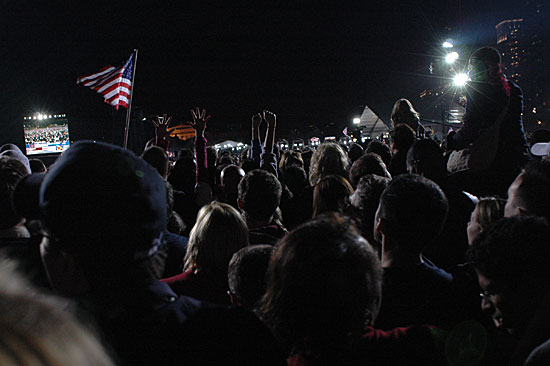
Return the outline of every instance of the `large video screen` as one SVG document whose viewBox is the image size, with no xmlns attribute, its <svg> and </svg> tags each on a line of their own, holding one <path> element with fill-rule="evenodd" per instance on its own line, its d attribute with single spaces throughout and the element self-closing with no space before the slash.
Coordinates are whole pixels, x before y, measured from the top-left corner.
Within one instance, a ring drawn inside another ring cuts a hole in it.
<svg viewBox="0 0 550 366">
<path fill-rule="evenodd" d="M 26 154 L 30 155 L 59 153 L 67 149 L 70 145 L 68 124 L 68 120 L 65 118 L 49 118 L 47 119 L 37 119 L 27 120 L 23 122 L 26 150 Z"/>
</svg>

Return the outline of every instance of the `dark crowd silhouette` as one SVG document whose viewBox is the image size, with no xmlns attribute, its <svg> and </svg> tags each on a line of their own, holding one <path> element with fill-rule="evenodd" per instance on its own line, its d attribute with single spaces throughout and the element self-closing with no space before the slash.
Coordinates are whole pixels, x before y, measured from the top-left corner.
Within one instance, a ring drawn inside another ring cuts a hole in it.
<svg viewBox="0 0 550 366">
<path fill-rule="evenodd" d="M 10 365 L 550 365 L 550 235 L 550 134 L 538 133 L 528 140 L 523 128 L 521 89 L 502 75 L 499 52 L 487 47 L 475 51 L 470 60 L 472 75 L 462 129 L 450 132 L 442 144 L 427 138 L 418 113 L 407 99 L 397 100 L 391 116 L 393 127 L 389 142 L 379 139 L 346 145 L 330 142 L 283 151 L 276 145 L 277 115 L 266 110 L 251 116 L 251 146 L 239 155 L 209 146 L 206 138 L 210 115 L 198 108 L 190 111 L 195 132 L 194 151 L 182 149 L 173 159 L 167 153 L 170 142 L 165 123 L 155 123 L 156 135 L 140 156 L 118 146 L 92 141 L 77 141 L 48 168 L 39 159 L 28 159 L 13 143 L 0 147 L 0 319 L 0 364 Z"/>
</svg>

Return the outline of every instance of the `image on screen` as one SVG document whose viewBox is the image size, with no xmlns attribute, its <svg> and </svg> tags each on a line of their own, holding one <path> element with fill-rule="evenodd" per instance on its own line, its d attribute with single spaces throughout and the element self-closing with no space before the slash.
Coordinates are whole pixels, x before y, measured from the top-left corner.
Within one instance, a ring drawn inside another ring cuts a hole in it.
<svg viewBox="0 0 550 366">
<path fill-rule="evenodd" d="M 25 121 L 23 125 L 25 138 L 26 154 L 29 155 L 59 153 L 67 149 L 70 145 L 68 124 L 68 120 L 65 118 L 49 118 L 47 119 L 34 119 Z"/>
</svg>

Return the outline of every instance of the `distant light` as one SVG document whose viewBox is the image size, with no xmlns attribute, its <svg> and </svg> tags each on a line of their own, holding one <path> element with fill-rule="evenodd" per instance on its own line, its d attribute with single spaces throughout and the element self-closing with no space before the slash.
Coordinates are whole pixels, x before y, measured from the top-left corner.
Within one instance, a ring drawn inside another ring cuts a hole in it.
<svg viewBox="0 0 550 366">
<path fill-rule="evenodd" d="M 542 121 L 538 121 L 538 123 L 537 121 L 538 125 L 542 125 Z"/>
<path fill-rule="evenodd" d="M 353 118 L 353 124 L 359 124 L 361 120 L 359 119 L 361 118 L 355 117 L 357 118 Z"/>
<path fill-rule="evenodd" d="M 144 117 L 143 116 L 142 121 L 146 121 L 146 117 Z"/>
<path fill-rule="evenodd" d="M 445 58 L 445 61 L 450 64 L 454 63 L 459 57 L 459 54 L 456 52 L 452 52 L 448 54 L 447 54 Z"/>
<path fill-rule="evenodd" d="M 48 118 L 52 118 L 52 114 L 51 116 L 50 114 Z"/>
<path fill-rule="evenodd" d="M 442 45 L 443 48 L 453 48 L 454 45 L 450 42 L 449 41 L 445 41 Z"/>
<path fill-rule="evenodd" d="M 537 110 L 535 106 L 532 111 L 535 115 L 537 112 Z"/>
<path fill-rule="evenodd" d="M 38 117 L 39 120 L 42 120 L 43 119 L 43 115 L 41 114 L 39 114 Z"/>
<path fill-rule="evenodd" d="M 454 76 L 453 80 L 453 84 L 458 87 L 465 86 L 466 84 L 470 79 L 468 75 L 464 73 L 461 73 Z"/>
</svg>

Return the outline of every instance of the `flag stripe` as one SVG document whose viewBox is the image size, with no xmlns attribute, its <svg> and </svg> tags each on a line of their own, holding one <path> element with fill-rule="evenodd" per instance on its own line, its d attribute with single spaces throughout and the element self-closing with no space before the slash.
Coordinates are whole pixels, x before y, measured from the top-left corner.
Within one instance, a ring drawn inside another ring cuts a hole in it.
<svg viewBox="0 0 550 366">
<path fill-rule="evenodd" d="M 122 67 L 116 68 L 110 65 L 103 68 L 95 73 L 82 75 L 77 80 L 77 85 L 82 85 L 90 88 L 103 96 L 105 102 L 113 106 L 117 109 L 121 105 L 128 109 L 132 86 L 132 82 L 131 78 L 133 73 L 134 63 L 134 52 Z"/>
</svg>

